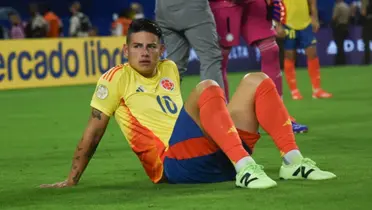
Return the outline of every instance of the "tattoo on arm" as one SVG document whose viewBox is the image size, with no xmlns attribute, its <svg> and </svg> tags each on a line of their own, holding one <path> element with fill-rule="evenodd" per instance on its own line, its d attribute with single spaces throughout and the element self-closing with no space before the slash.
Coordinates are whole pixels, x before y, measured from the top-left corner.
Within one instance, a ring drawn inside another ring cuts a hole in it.
<svg viewBox="0 0 372 210">
<path fill-rule="evenodd" d="M 77 183 L 79 181 L 81 173 L 80 171 L 77 171 L 75 175 L 72 179 L 74 183 Z"/>
<path fill-rule="evenodd" d="M 77 160 L 81 159 L 80 158 L 80 155 L 78 154 L 77 154 L 74 159 Z M 78 146 L 77 149 L 78 152 L 80 152 L 83 148 Z M 83 139 L 80 140 L 83 141 Z"/>
<path fill-rule="evenodd" d="M 99 126 L 93 126 L 93 129 L 88 130 L 88 133 L 85 133 L 83 137 L 81 138 L 80 142 L 76 148 L 72 165 L 72 170 L 69 177 L 69 181 L 71 181 L 75 183 L 73 184 L 77 184 L 83 172 L 96 150 L 98 146 L 100 140 L 103 135 L 104 132 L 106 127 L 102 128 Z M 102 118 L 102 112 L 96 109 L 92 109 L 92 118 L 97 118 L 95 119 L 101 120 Z"/>
<path fill-rule="evenodd" d="M 88 150 L 85 154 L 85 156 L 89 159 L 91 159 L 96 150 L 98 146 L 98 143 L 96 141 L 92 141 L 92 142 L 89 146 Z"/>
<path fill-rule="evenodd" d="M 100 120 L 103 118 L 101 116 L 102 112 L 96 109 L 93 109 L 92 112 L 92 117 L 97 119 Z"/>
</svg>

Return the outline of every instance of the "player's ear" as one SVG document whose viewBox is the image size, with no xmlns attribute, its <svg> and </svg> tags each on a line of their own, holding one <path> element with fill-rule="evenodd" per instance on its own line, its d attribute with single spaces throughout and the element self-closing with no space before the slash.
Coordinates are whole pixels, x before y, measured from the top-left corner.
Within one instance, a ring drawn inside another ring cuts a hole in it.
<svg viewBox="0 0 372 210">
<path fill-rule="evenodd" d="M 163 56 L 165 51 L 165 46 L 166 45 L 162 44 L 160 46 L 160 52 L 161 56 Z"/>
<path fill-rule="evenodd" d="M 124 57 L 127 58 L 128 58 L 128 53 L 129 55 L 128 49 L 129 51 L 129 46 L 126 44 L 123 45 L 123 49 Z"/>
</svg>

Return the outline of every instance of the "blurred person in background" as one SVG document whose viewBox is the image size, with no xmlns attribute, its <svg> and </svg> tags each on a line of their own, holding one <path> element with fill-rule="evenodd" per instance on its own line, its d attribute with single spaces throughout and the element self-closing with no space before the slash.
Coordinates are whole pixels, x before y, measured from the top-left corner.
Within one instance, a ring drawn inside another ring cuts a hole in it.
<svg viewBox="0 0 372 210">
<path fill-rule="evenodd" d="M 7 33 L 6 29 L 2 26 L 0 24 L 0 40 L 3 39 L 8 39 Z"/>
<path fill-rule="evenodd" d="M 62 34 L 63 26 L 62 22 L 58 16 L 47 6 L 46 6 L 44 10 L 44 18 L 47 22 L 49 26 L 48 28 L 47 37 L 51 38 L 54 37 L 60 37 Z"/>
<path fill-rule="evenodd" d="M 224 89 L 224 85 L 221 68 L 222 56 L 218 40 L 218 35 L 216 29 L 216 24 L 211 10 L 209 5 L 208 0 L 157 0 L 155 9 L 156 19 L 163 32 L 165 45 L 167 52 L 167 58 L 175 62 L 177 65 L 180 72 L 181 80 L 187 68 L 191 47 L 195 49 L 196 53 L 200 60 L 200 72 L 201 80 L 211 79 L 217 82 L 220 87 Z"/>
<path fill-rule="evenodd" d="M 85 37 L 89 36 L 89 32 L 92 26 L 91 22 L 88 16 L 85 14 L 81 12 L 81 6 L 80 2 L 76 1 L 71 5 L 70 10 L 72 14 L 72 18 L 71 16 L 70 21 L 69 35 L 72 37 Z"/>
<path fill-rule="evenodd" d="M 360 25 L 361 17 L 360 11 L 361 7 L 361 1 L 359 0 L 352 0 L 352 2 L 348 2 L 350 3 L 348 4 L 350 8 L 350 14 L 351 18 L 350 19 L 349 24 L 356 25 Z M 345 3 L 349 3 L 346 1 L 345 1 Z"/>
<path fill-rule="evenodd" d="M 233 46 L 238 46 L 240 43 L 240 37 L 242 37 L 246 43 L 257 48 L 260 52 L 261 60 L 261 71 L 267 75 L 273 80 L 277 89 L 279 95 L 282 99 L 282 75 L 280 65 L 279 48 L 276 42 L 276 32 L 273 26 L 273 22 L 280 25 L 280 21 L 285 15 L 280 0 L 275 1 L 263 0 L 209 0 L 210 6 L 215 18 L 223 58 L 222 63 L 222 72 L 226 95 L 229 93 L 227 75 L 227 70 L 229 55 Z M 296 133 L 304 133 L 308 131 L 308 127 L 295 122 L 295 119 L 291 117 L 293 132 Z M 281 31 L 281 35 L 284 36 L 284 31 Z"/>
<path fill-rule="evenodd" d="M 362 0 L 361 13 L 362 17 L 363 15 L 362 32 L 362 37 L 364 44 L 364 63 L 365 65 L 369 65 L 370 63 L 370 52 L 371 50 L 370 45 L 370 41 L 372 41 L 372 0 Z"/>
<path fill-rule="evenodd" d="M 129 26 L 132 21 L 130 17 L 130 14 L 131 10 L 129 9 L 123 9 L 120 13 L 118 18 L 114 18 L 114 23 L 113 21 L 111 31 L 113 36 L 125 36 L 127 35 Z"/>
<path fill-rule="evenodd" d="M 316 44 L 317 42 L 314 33 L 318 32 L 319 26 L 317 6 L 316 0 L 283 0 L 284 6 L 286 10 L 286 15 L 281 24 L 276 27 L 281 31 L 285 30 L 285 37 L 284 44 L 285 52 L 284 71 L 287 82 L 290 89 L 293 100 L 301 100 L 303 98 L 297 86 L 295 63 L 296 49 L 305 49 L 308 70 L 312 86 L 312 98 L 331 98 L 332 94 L 322 89 L 321 87 L 320 64 L 316 49 Z"/>
<path fill-rule="evenodd" d="M 42 38 L 47 36 L 48 28 L 48 24 L 44 18 L 40 13 L 39 9 L 39 5 L 35 3 L 31 3 L 29 6 L 31 17 L 30 21 L 28 22 L 25 30 L 27 39 L 28 38 Z"/>
<path fill-rule="evenodd" d="M 223 56 L 222 65 L 222 69 L 225 91 L 227 93 L 229 92 L 227 76 L 227 69 L 229 57 L 232 47 L 240 45 L 240 37 L 242 37 L 247 44 L 257 47 L 260 51 L 261 59 L 261 70 L 273 80 L 278 90 L 279 95 L 282 96 L 282 79 L 278 52 L 279 54 L 279 49 L 275 39 L 276 34 L 273 28 L 272 11 L 268 11 L 268 8 L 273 6 L 269 0 L 208 0 L 215 19 L 217 28 L 217 32 L 220 38 L 219 40 Z"/>
<path fill-rule="evenodd" d="M 133 15 L 132 19 L 140 19 L 145 18 L 145 17 L 142 5 L 140 4 L 141 3 L 133 2 L 130 7 L 133 13 Z"/>
<path fill-rule="evenodd" d="M 21 19 L 18 14 L 14 12 L 10 12 L 8 15 L 10 23 L 11 23 L 10 34 L 9 34 L 11 39 L 21 39 L 25 38 L 25 25 L 23 24 Z"/>
<path fill-rule="evenodd" d="M 349 5 L 344 2 L 344 0 L 336 0 L 336 3 L 334 7 L 332 20 L 333 37 L 334 37 L 337 48 L 337 53 L 335 59 L 335 64 L 338 65 L 342 65 L 346 64 L 346 60 L 344 48 L 344 42 L 348 35 L 348 28 L 351 15 L 351 11 Z"/>
<path fill-rule="evenodd" d="M 10 7 L 0 7 L 0 39 L 9 39 L 10 37 L 10 32 L 8 28 L 6 27 L 6 23 L 9 22 L 11 26 L 12 24 L 10 19 L 10 15 L 11 13 L 18 14 L 18 13 L 14 8 Z M 22 24 L 24 25 L 23 22 Z"/>
</svg>

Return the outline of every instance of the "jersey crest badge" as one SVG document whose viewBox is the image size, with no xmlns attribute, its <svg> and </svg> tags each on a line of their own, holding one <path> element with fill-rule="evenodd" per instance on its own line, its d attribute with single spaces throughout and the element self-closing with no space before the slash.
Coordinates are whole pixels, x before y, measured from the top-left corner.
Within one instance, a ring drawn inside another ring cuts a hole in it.
<svg viewBox="0 0 372 210">
<path fill-rule="evenodd" d="M 103 100 L 103 99 L 107 98 L 108 94 L 108 90 L 106 86 L 102 85 L 99 85 L 97 88 L 96 93 L 96 97 Z"/>
<path fill-rule="evenodd" d="M 175 87 L 175 85 L 173 81 L 168 78 L 163 78 L 162 80 L 161 78 L 160 84 L 165 90 L 169 91 L 173 91 Z"/>
</svg>

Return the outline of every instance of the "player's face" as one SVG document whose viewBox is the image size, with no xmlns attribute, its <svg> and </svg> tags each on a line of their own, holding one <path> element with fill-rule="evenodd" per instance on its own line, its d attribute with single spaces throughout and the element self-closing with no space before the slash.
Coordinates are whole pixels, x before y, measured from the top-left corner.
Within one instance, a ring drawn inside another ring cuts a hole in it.
<svg viewBox="0 0 372 210">
<path fill-rule="evenodd" d="M 70 12 L 73 14 L 77 13 L 77 6 L 76 5 L 72 5 L 70 8 Z"/>
<path fill-rule="evenodd" d="M 19 24 L 20 22 L 19 17 L 16 15 L 11 15 L 9 18 L 11 23 L 14 24 Z"/>
<path fill-rule="evenodd" d="M 130 39 L 130 43 L 125 45 L 124 46 L 124 53 L 128 60 L 129 64 L 141 74 L 146 77 L 153 77 L 156 73 L 156 67 L 159 60 L 164 51 L 164 46 L 160 42 L 159 38 L 155 35 L 151 33 L 147 32 L 140 32 L 136 33 L 132 33 Z"/>
</svg>

